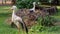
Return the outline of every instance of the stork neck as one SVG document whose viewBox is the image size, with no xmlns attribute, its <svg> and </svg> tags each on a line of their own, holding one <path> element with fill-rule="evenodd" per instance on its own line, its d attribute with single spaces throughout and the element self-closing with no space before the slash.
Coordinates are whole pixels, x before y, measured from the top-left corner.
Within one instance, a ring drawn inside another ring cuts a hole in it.
<svg viewBox="0 0 60 34">
<path fill-rule="evenodd" d="M 35 4 L 33 5 L 34 7 L 33 8 L 35 9 Z"/>
<path fill-rule="evenodd" d="M 35 13 L 35 4 L 32 6 L 34 6 L 33 9 Z"/>
<path fill-rule="evenodd" d="M 13 15 L 15 12 L 15 10 L 13 10 Z"/>
</svg>

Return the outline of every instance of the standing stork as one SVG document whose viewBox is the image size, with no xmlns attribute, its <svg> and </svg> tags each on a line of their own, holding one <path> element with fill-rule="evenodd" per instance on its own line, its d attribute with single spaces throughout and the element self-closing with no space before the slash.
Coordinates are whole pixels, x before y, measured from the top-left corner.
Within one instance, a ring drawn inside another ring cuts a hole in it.
<svg viewBox="0 0 60 34">
<path fill-rule="evenodd" d="M 17 7 L 16 6 L 12 6 L 11 10 L 12 9 L 13 10 L 12 17 L 12 23 L 13 23 L 17 26 L 19 33 L 20 31 L 20 23 L 23 29 L 24 31 L 24 28 L 27 34 L 28 34 L 28 30 L 26 25 L 21 17 L 17 16 L 15 13 L 17 10 L 16 11 Z"/>
<path fill-rule="evenodd" d="M 29 10 L 31 11 L 29 12 L 35 12 L 35 8 L 36 2 L 33 2 L 33 8 Z"/>
</svg>

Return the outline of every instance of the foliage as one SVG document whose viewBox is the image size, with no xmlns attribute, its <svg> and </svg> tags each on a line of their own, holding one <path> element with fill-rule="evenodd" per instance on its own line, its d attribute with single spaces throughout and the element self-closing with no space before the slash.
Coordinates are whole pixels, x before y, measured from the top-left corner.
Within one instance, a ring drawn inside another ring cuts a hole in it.
<svg viewBox="0 0 60 34">
<path fill-rule="evenodd" d="M 40 0 L 17 0 L 16 3 L 17 7 L 20 8 L 32 8 L 33 4 L 32 6 L 33 2 L 38 2 Z"/>
<path fill-rule="evenodd" d="M 50 26 L 54 25 L 55 21 L 56 22 L 55 18 L 54 18 L 50 16 L 45 16 L 43 19 L 42 16 L 40 20 L 38 17 L 38 22 L 42 24 L 39 25 L 46 26 Z"/>
<path fill-rule="evenodd" d="M 46 30 L 46 26 L 52 26 L 54 24 L 55 20 L 55 18 L 48 16 L 43 17 L 45 18 L 40 17 L 38 18 L 37 23 L 37 24 L 31 27 L 31 31 L 35 32 L 34 31 L 40 32 L 39 31 L 41 32 Z"/>
<path fill-rule="evenodd" d="M 6 6 L 4 7 L 4 6 L 0 6 L 0 34 L 18 34 L 18 30 L 14 28 L 11 28 L 10 25 L 8 25 L 4 22 L 7 18 L 10 17 L 9 14 L 11 14 L 13 12 L 9 10 L 4 10 L 4 8 L 6 8 L 7 7 L 7 9 L 9 9 L 9 7 Z M 34 28 L 37 29 L 35 31 L 37 31 L 37 32 L 32 32 L 33 33 L 29 32 L 29 34 L 60 34 L 60 26 L 54 26 L 49 28 L 48 29 L 42 26 L 38 26 L 38 23 L 37 26 L 35 27 L 33 25 L 32 30 L 34 30 Z M 59 11 L 57 16 L 56 15 L 54 17 L 59 18 L 60 19 L 60 10 Z M 45 30 L 41 32 L 38 32 L 39 30 L 38 29 L 40 29 L 40 27 L 43 27 L 41 30 Z M 20 29 L 21 31 L 20 31 L 20 34 L 23 34 L 22 30 Z M 43 19 L 41 17 L 38 18 Z M 60 9 L 60 8 L 59 9 Z M 39 23 L 39 22 L 38 22 Z M 34 28 L 33 28 L 34 27 Z M 45 29 L 46 29 L 46 30 Z M 46 31 L 47 30 L 47 31 Z M 48 31 L 49 30 L 49 31 Z"/>
</svg>

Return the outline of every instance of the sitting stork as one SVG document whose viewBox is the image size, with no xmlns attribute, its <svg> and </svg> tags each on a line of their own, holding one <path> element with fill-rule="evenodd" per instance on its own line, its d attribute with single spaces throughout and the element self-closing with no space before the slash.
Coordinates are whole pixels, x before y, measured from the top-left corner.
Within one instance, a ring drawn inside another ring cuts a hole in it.
<svg viewBox="0 0 60 34">
<path fill-rule="evenodd" d="M 20 31 L 20 23 L 23 29 L 24 31 L 24 28 L 27 34 L 28 34 L 28 30 L 26 25 L 22 19 L 21 17 L 17 16 L 15 12 L 17 11 L 17 7 L 16 6 L 12 6 L 11 10 L 12 9 L 13 10 L 12 15 L 12 23 L 13 23 L 17 26 L 19 33 Z"/>
</svg>

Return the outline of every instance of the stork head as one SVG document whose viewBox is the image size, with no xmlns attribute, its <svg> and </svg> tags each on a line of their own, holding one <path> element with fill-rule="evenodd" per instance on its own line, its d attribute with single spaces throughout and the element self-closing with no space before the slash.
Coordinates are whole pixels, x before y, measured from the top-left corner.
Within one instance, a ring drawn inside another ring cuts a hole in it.
<svg viewBox="0 0 60 34">
<path fill-rule="evenodd" d="M 40 2 L 37 3 L 40 4 Z"/>
<path fill-rule="evenodd" d="M 12 10 L 16 10 L 17 8 L 15 5 L 11 7 Z"/>
<path fill-rule="evenodd" d="M 33 5 L 37 4 L 35 3 L 37 2 L 33 2 Z"/>
</svg>

